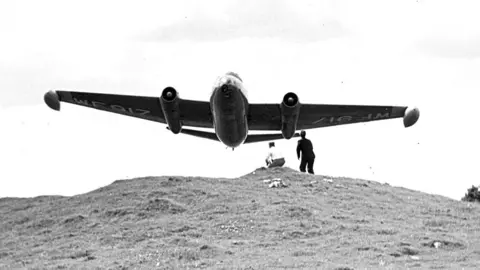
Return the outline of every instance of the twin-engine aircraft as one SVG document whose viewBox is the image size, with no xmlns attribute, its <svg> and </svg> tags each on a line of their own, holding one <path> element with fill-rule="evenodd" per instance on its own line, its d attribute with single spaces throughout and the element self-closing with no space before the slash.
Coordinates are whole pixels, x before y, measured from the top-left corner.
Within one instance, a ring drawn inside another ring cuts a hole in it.
<svg viewBox="0 0 480 270">
<path fill-rule="evenodd" d="M 218 141 L 233 149 L 245 143 L 250 143 L 283 139 L 289 139 L 300 136 L 296 131 L 301 130 L 403 117 L 404 126 L 409 127 L 415 124 L 419 117 L 419 109 L 397 106 L 334 105 L 326 104 L 301 104 L 297 95 L 291 91 L 284 95 L 282 102 L 278 103 L 249 103 L 247 99 L 247 92 L 240 77 L 236 73 L 228 72 L 218 78 L 213 87 L 209 102 L 181 99 L 177 91 L 172 87 L 166 87 L 160 97 L 137 96 L 52 90 L 44 94 L 44 101 L 52 109 L 60 111 L 60 102 L 64 102 L 129 116 L 167 124 L 169 130 L 175 134 L 181 133 Z M 249 131 L 281 131 L 276 134 L 249 134 Z M 182 128 L 184 127 L 212 128 L 214 132 Z"/>
</svg>

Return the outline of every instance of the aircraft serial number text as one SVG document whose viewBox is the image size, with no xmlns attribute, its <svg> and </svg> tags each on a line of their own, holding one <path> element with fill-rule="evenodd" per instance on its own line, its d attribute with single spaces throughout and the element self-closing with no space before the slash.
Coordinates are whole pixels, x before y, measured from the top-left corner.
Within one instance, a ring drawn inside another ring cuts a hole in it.
<svg viewBox="0 0 480 270">
<path fill-rule="evenodd" d="M 342 116 L 336 117 L 338 116 L 327 117 L 323 117 L 318 120 L 314 121 L 313 124 L 324 123 L 330 123 L 332 124 L 349 122 L 353 120 L 353 121 L 358 122 L 370 121 L 372 120 L 387 119 L 391 116 L 390 115 L 387 111 L 387 113 L 377 113 L 376 115 L 372 114 L 371 113 L 365 116 L 360 117 L 346 116 Z"/>
<path fill-rule="evenodd" d="M 110 110 L 127 113 L 140 116 L 149 114 L 151 112 L 148 110 L 140 109 L 136 108 L 126 107 L 119 105 L 114 104 L 108 105 L 102 102 L 95 101 L 81 100 L 74 98 L 73 97 L 73 101 L 78 104 L 81 105 L 92 107 L 99 109 L 107 110 L 112 111 Z"/>
</svg>

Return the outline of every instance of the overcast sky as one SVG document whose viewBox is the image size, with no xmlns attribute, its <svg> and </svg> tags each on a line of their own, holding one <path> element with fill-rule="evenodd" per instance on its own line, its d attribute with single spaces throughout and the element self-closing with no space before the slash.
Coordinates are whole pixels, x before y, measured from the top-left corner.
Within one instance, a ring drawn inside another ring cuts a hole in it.
<svg viewBox="0 0 480 270">
<path fill-rule="evenodd" d="M 183 98 L 208 101 L 212 85 L 218 76 L 228 71 L 238 72 L 248 90 L 250 101 L 279 103 L 286 92 L 295 91 L 303 103 L 319 103 L 418 106 L 422 115 L 415 126 L 405 129 L 401 119 L 318 129 L 307 132 L 316 152 L 315 170 L 317 174 L 362 178 L 460 199 L 471 185 L 480 185 L 476 156 L 480 150 L 476 90 L 480 89 L 480 21 L 478 1 L 405 0 L 265 1 L 76 1 L 19 1 L 0 2 L 0 196 L 72 195 L 87 192 L 120 179 L 147 176 L 173 175 L 238 177 L 263 165 L 269 142 L 242 146 L 233 152 L 220 143 L 171 133 L 161 124 L 63 103 L 61 112 L 51 111 L 43 102 L 43 94 L 50 89 L 156 96 L 167 86 L 174 86 Z M 298 169 L 299 162 L 295 155 L 296 139 L 277 141 L 287 160 L 286 166 Z"/>
</svg>

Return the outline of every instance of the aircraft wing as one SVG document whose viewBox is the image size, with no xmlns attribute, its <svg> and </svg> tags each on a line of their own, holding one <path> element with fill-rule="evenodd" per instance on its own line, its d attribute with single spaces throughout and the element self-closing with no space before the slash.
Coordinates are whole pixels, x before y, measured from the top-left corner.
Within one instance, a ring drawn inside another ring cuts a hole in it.
<svg viewBox="0 0 480 270">
<path fill-rule="evenodd" d="M 162 110 L 159 97 L 138 96 L 110 94 L 79 92 L 63 91 L 51 91 L 46 93 L 44 97 L 45 101 L 49 107 L 56 110 L 60 110 L 60 102 L 64 102 L 91 108 L 114 113 L 162 123 L 166 123 L 165 117 Z M 184 126 L 208 128 L 213 128 L 213 123 L 210 110 L 209 102 L 179 99 L 179 107 L 180 117 Z"/>
<path fill-rule="evenodd" d="M 382 106 L 360 105 L 340 105 L 318 104 L 300 104 L 299 115 L 296 130 L 317 128 L 373 121 L 400 118 L 405 117 L 407 108 L 402 106 Z M 250 104 L 248 118 L 250 130 L 281 130 L 282 124 L 282 116 L 280 104 Z M 405 126 L 413 125 L 412 121 L 409 117 L 409 122 L 405 122 L 405 118 L 404 121 Z M 418 120 L 418 110 L 416 110 L 417 116 Z"/>
</svg>

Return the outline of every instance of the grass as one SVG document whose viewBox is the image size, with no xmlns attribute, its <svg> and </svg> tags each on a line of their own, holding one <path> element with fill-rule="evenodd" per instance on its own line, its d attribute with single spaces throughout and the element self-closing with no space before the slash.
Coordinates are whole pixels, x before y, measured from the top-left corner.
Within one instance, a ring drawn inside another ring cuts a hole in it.
<svg viewBox="0 0 480 270">
<path fill-rule="evenodd" d="M 287 168 L 278 168 L 269 170 L 257 170 L 253 173 L 235 179 L 165 176 L 116 181 L 110 185 L 88 193 L 70 197 L 44 196 L 33 198 L 0 198 L 0 269 L 246 269 L 404 269 L 408 268 L 427 269 L 475 269 L 480 263 L 479 205 L 449 199 L 444 197 L 359 179 L 334 178 L 332 183 L 323 180 L 322 176 L 306 175 Z M 284 188 L 270 188 L 263 180 L 279 177 L 288 185 Z"/>
</svg>

